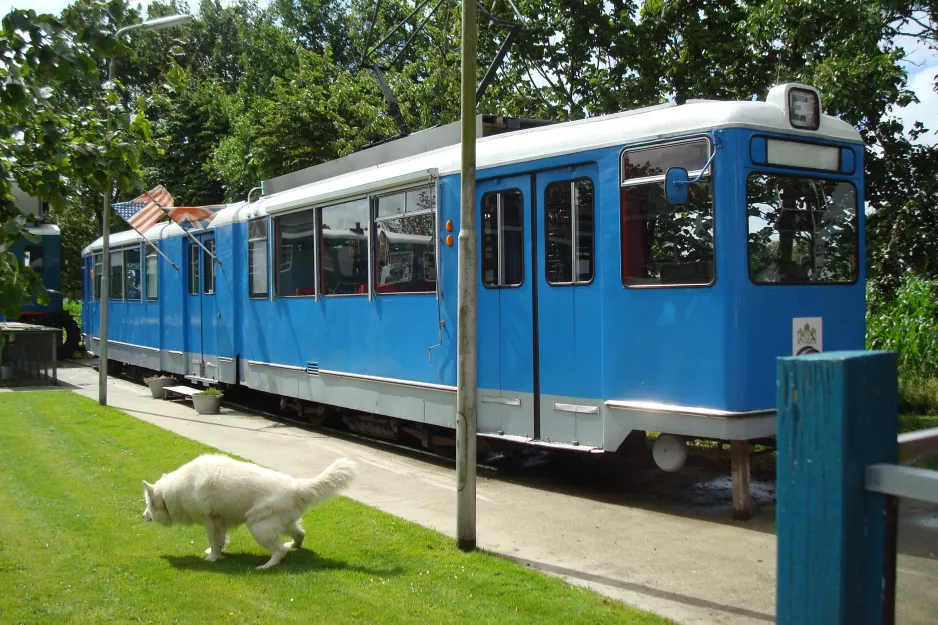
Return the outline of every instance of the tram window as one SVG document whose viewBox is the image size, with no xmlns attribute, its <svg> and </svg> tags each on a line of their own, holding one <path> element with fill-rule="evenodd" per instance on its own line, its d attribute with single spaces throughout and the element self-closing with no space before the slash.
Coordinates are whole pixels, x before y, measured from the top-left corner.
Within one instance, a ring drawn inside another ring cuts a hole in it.
<svg viewBox="0 0 938 625">
<path fill-rule="evenodd" d="M 269 282 L 267 224 L 266 219 L 259 219 L 248 222 L 248 259 L 249 281 L 249 294 L 251 298 L 259 298 L 266 299 L 268 295 L 268 280 Z"/>
<path fill-rule="evenodd" d="M 203 242 L 205 249 L 203 252 L 203 293 L 210 295 L 215 294 L 216 279 L 215 264 L 213 257 L 215 253 L 215 239 L 208 239 Z"/>
<path fill-rule="evenodd" d="M 188 289 L 189 295 L 199 295 L 199 250 L 196 245 L 190 243 L 189 248 L 189 270 Z"/>
<path fill-rule="evenodd" d="M 146 279 L 145 288 L 147 301 L 158 301 L 158 262 L 159 258 L 155 248 L 151 246 L 147 246 L 146 261 Z"/>
<path fill-rule="evenodd" d="M 545 199 L 546 275 L 548 283 L 556 285 L 590 283 L 594 276 L 594 204 L 593 183 L 589 178 L 550 183 L 545 190 Z"/>
<path fill-rule="evenodd" d="M 622 157 L 623 186 L 620 192 L 621 279 L 625 286 L 679 286 L 712 284 L 715 275 L 713 197 L 709 172 L 697 183 L 690 185 L 687 203 L 677 206 L 669 204 L 666 199 L 664 177 L 669 167 L 684 167 L 695 178 L 709 158 L 709 143 L 705 138 L 694 141 L 662 145 L 625 152 Z"/>
<path fill-rule="evenodd" d="M 320 229 L 321 292 L 326 295 L 366 294 L 369 282 L 369 237 L 370 201 L 366 198 L 320 208 Z"/>
<path fill-rule="evenodd" d="M 26 245 L 24 252 L 24 264 L 32 269 L 41 275 L 43 273 L 44 265 L 44 254 L 42 246 L 38 245 Z"/>
<path fill-rule="evenodd" d="M 375 226 L 377 233 L 376 264 L 376 289 L 378 294 L 405 293 L 434 293 L 436 288 L 435 187 L 430 186 L 378 198 Z"/>
<path fill-rule="evenodd" d="M 275 228 L 277 243 L 277 297 L 315 296 L 315 257 L 314 248 L 315 238 L 313 209 L 308 209 L 280 217 L 275 220 Z"/>
<path fill-rule="evenodd" d="M 126 300 L 131 301 L 141 301 L 141 266 L 140 259 L 141 253 L 139 248 L 126 249 L 124 252 L 124 272 L 123 274 L 125 283 L 124 290 Z"/>
<path fill-rule="evenodd" d="M 481 266 L 483 285 L 491 287 L 516 287 L 522 284 L 524 277 L 524 213 L 522 192 L 517 188 L 483 194 L 482 200 L 482 253 Z"/>
<path fill-rule="evenodd" d="M 124 287 L 124 276 L 123 255 L 122 251 L 110 252 L 110 269 L 109 282 L 110 298 L 113 300 L 124 300 L 124 295 L 123 289 Z"/>
<path fill-rule="evenodd" d="M 101 291 L 103 267 L 103 257 L 100 253 L 94 256 L 94 296 L 96 300 L 101 300 Z"/>
<path fill-rule="evenodd" d="M 707 139 L 697 139 L 695 140 L 640 148 L 623 152 L 621 159 L 621 179 L 623 184 L 634 183 L 640 179 L 661 177 L 662 181 L 670 167 L 681 167 L 692 173 L 691 179 L 703 168 L 709 158 L 709 143 Z"/>
<path fill-rule="evenodd" d="M 769 174 L 751 174 L 747 180 L 748 252 L 749 278 L 756 284 L 841 284 L 856 282 L 858 275 L 857 259 L 858 241 L 856 188 L 851 182 Z"/>
</svg>

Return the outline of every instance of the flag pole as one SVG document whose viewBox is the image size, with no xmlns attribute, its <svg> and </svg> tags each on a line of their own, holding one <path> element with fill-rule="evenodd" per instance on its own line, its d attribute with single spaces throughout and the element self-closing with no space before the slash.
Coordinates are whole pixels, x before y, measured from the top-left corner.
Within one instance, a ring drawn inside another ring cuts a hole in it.
<svg viewBox="0 0 938 625">
<path fill-rule="evenodd" d="M 168 262 L 171 264 L 174 269 L 178 272 L 179 268 L 174 262 L 159 249 L 159 247 L 146 237 L 146 235 L 138 231 L 137 231 L 142 237 L 146 243 Z"/>
<path fill-rule="evenodd" d="M 200 241 L 193 236 L 189 231 L 180 225 L 180 227 L 188 238 L 195 243 L 207 254 L 212 257 L 213 260 L 221 266 L 223 266 L 221 261 L 211 252 L 210 252 L 202 245 Z M 167 216 L 171 216 L 172 208 L 166 208 L 147 191 L 146 190 L 145 194 L 162 209 L 167 212 Z"/>
<path fill-rule="evenodd" d="M 180 226 L 183 230 L 183 232 L 207 254 L 212 257 L 215 262 L 222 266 L 222 262 L 211 252 L 206 249 L 198 239 L 193 236 L 190 232 L 181 226 Z"/>
<path fill-rule="evenodd" d="M 149 239 L 146 236 L 143 232 L 141 232 L 135 227 L 126 219 L 121 216 L 128 225 L 142 237 L 147 244 L 151 247 L 159 254 L 168 262 L 169 262 L 178 273 L 179 267 L 167 256 L 160 250 L 158 246 Z"/>
</svg>

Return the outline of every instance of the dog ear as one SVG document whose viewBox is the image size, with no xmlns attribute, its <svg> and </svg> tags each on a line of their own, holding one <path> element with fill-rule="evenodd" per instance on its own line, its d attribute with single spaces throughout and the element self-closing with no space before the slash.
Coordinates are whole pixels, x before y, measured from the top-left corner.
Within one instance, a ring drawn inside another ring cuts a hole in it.
<svg viewBox="0 0 938 625">
<path fill-rule="evenodd" d="M 143 484 L 147 492 L 152 496 L 154 492 L 155 486 L 151 484 L 150 484 L 144 480 Z"/>
</svg>

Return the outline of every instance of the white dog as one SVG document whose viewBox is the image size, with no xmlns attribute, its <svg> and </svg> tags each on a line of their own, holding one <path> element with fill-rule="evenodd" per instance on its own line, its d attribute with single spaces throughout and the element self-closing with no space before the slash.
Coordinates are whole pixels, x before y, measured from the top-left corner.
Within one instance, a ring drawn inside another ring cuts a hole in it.
<svg viewBox="0 0 938 625">
<path fill-rule="evenodd" d="M 264 569 L 277 565 L 292 547 L 300 548 L 306 534 L 298 522 L 307 509 L 345 487 L 354 477 L 356 464 L 346 457 L 338 459 L 314 479 L 297 479 L 282 473 L 219 455 L 202 455 L 169 474 L 164 474 L 154 485 L 144 481 L 146 507 L 142 518 L 167 526 L 177 524 L 200 524 L 206 526 L 210 547 L 206 550 L 208 562 L 219 559 L 226 544 L 228 531 L 245 523 L 256 541 L 271 552 L 270 560 L 257 568 Z M 288 533 L 294 540 L 282 544 L 279 537 Z"/>
</svg>

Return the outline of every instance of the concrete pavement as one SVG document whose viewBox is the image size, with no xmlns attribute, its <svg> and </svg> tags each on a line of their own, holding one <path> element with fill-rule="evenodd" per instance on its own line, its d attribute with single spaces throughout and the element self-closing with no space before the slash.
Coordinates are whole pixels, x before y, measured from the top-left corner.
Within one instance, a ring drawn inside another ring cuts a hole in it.
<svg viewBox="0 0 938 625">
<path fill-rule="evenodd" d="M 553 479 L 480 478 L 477 487 L 477 524 L 478 546 L 684 624 L 774 623 L 776 548 L 771 494 L 749 522 L 729 522 L 729 482 L 714 481 L 716 506 L 669 500 L 654 501 L 640 495 L 598 493 L 579 487 L 556 487 Z M 223 408 L 221 415 L 198 415 L 189 404 L 152 399 L 146 387 L 111 377 L 108 387 L 109 404 L 145 421 L 260 464 L 298 476 L 316 474 L 338 456 L 348 455 L 362 464 L 361 474 L 346 496 L 453 537 L 455 533 L 455 470 L 440 462 L 274 422 L 261 416 Z M 904 505 L 901 517 L 898 583 L 898 623 L 923 624 L 938 622 L 938 509 Z M 59 378 L 81 394 L 97 400 L 97 370 L 82 366 L 60 368 Z"/>
</svg>

